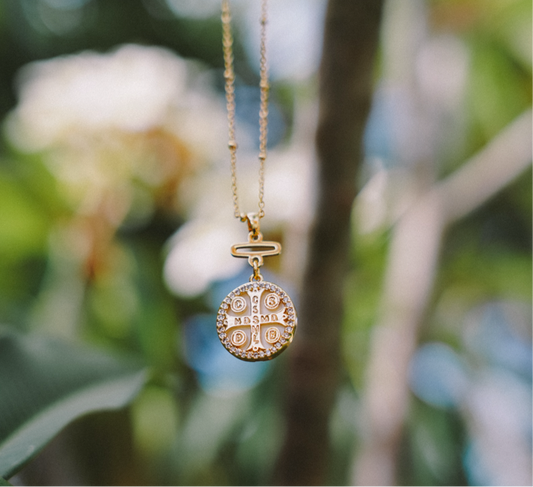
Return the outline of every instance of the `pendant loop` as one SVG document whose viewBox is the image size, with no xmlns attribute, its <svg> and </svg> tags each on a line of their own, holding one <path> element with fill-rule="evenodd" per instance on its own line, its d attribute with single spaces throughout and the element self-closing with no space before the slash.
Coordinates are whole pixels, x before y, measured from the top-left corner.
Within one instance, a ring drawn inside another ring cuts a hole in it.
<svg viewBox="0 0 533 487">
<path fill-rule="evenodd" d="M 254 266 L 254 262 L 256 259 L 259 267 L 263 266 L 263 257 L 277 255 L 281 253 L 281 244 L 273 241 L 263 241 L 260 233 L 257 240 L 252 240 L 250 236 L 249 242 L 236 244 L 231 247 L 231 252 L 234 257 L 243 258 L 248 258 L 249 265 Z"/>
<path fill-rule="evenodd" d="M 260 231 L 260 217 L 255 213 L 249 213 L 247 214 L 241 214 L 240 221 L 247 222 L 249 231 L 248 242 L 236 244 L 231 247 L 231 252 L 234 257 L 244 258 L 248 258 L 248 263 L 253 267 L 253 274 L 250 278 L 250 282 L 261 282 L 263 278 L 260 272 L 260 268 L 264 262 L 263 257 L 277 255 L 281 253 L 281 246 L 278 242 L 268 241 L 263 242 L 263 237 Z"/>
<path fill-rule="evenodd" d="M 249 258 L 252 260 L 253 274 L 250 278 L 250 282 L 260 282 L 264 279 L 263 278 L 260 272 L 260 267 L 262 263 L 259 256 L 254 256 Z"/>
</svg>

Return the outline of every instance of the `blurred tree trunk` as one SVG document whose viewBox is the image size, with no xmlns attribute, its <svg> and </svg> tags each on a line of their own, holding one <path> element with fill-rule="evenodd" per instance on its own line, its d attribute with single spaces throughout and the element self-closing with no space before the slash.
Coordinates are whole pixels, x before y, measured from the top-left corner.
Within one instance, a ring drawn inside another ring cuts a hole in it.
<svg viewBox="0 0 533 487">
<path fill-rule="evenodd" d="M 362 138 L 371 103 L 374 60 L 378 44 L 383 0 L 329 0 L 326 16 L 322 59 L 319 74 L 319 116 L 316 137 L 316 147 L 318 158 L 318 199 L 314 225 L 310 234 L 309 250 L 301 296 L 299 331 L 290 354 L 288 387 L 285 395 L 286 426 L 285 439 L 275 468 L 275 482 L 280 485 L 325 485 L 329 451 L 329 420 L 337 392 L 341 353 L 340 336 L 343 313 L 343 292 L 351 245 L 350 224 L 352 206 L 356 191 L 356 178 L 362 157 Z"/>
</svg>

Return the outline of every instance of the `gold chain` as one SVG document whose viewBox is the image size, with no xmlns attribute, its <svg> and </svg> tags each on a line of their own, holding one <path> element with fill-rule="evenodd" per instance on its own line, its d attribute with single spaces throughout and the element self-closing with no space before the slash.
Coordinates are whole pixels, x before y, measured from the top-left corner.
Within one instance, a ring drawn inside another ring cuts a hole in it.
<svg viewBox="0 0 533 487">
<path fill-rule="evenodd" d="M 250 217 L 240 212 L 239 205 L 236 168 L 237 156 L 237 145 L 235 133 L 235 77 L 233 65 L 233 38 L 231 30 L 231 16 L 229 0 L 222 0 L 223 49 L 225 70 L 224 72 L 229 141 L 228 145 L 230 152 L 231 171 L 234 212 L 235 217 L 250 223 Z M 259 140 L 259 197 L 257 219 L 261 219 L 265 215 L 264 208 L 264 166 L 266 158 L 268 115 L 268 95 L 269 91 L 266 55 L 267 0 L 262 0 L 260 24 L 261 24 L 260 43 L 260 99 L 259 122 L 260 133 Z"/>
</svg>

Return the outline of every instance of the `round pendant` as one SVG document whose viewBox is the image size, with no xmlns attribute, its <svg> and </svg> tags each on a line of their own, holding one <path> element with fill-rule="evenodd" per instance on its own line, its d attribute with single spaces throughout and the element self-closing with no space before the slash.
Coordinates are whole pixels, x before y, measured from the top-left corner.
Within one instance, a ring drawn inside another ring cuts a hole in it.
<svg viewBox="0 0 533 487">
<path fill-rule="evenodd" d="M 226 296 L 218 310 L 217 321 L 217 331 L 222 344 L 233 356 L 246 361 L 263 361 L 272 359 L 285 350 L 292 341 L 297 324 L 296 312 L 290 297 L 277 285 L 263 281 L 242 284 Z"/>
</svg>

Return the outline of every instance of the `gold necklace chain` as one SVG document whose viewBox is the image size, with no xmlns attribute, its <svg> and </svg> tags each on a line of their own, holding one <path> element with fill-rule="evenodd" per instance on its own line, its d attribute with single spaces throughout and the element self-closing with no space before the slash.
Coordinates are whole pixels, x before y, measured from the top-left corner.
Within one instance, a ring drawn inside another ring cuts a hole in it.
<svg viewBox="0 0 533 487">
<path fill-rule="evenodd" d="M 233 63 L 233 38 L 231 28 L 231 16 L 229 0 L 222 0 L 223 51 L 225 70 L 224 74 L 229 138 L 228 145 L 230 152 L 232 187 L 234 212 L 234 216 L 242 221 L 246 221 L 250 224 L 250 216 L 240 212 L 239 205 L 236 167 L 237 159 L 237 145 L 235 133 L 235 77 Z M 259 192 L 258 213 L 252 217 L 260 220 L 265 214 L 264 209 L 264 166 L 266 158 L 268 115 L 268 98 L 269 88 L 266 55 L 267 0 L 262 0 L 260 23 L 261 27 L 260 40 L 260 98 L 259 121 L 260 134 L 259 139 Z"/>
<path fill-rule="evenodd" d="M 235 77 L 233 65 L 233 40 L 231 30 L 231 18 L 229 0 L 222 0 L 223 47 L 225 71 L 225 85 L 228 120 L 229 149 L 231 156 L 231 169 L 234 213 L 235 217 L 248 223 L 249 234 L 247 242 L 234 244 L 231 248 L 231 254 L 238 258 L 247 258 L 254 271 L 249 282 L 236 288 L 224 298 L 217 312 L 217 332 L 222 344 L 231 355 L 245 361 L 262 361 L 269 360 L 277 356 L 291 344 L 297 324 L 296 311 L 290 297 L 277 285 L 263 280 L 260 270 L 265 257 L 277 255 L 281 253 L 281 244 L 273 241 L 264 241 L 260 229 L 259 221 L 264 215 L 264 165 L 266 158 L 268 103 L 268 77 L 266 59 L 266 42 L 267 0 L 262 0 L 261 9 L 260 76 L 259 145 L 259 212 L 246 214 L 240 213 L 239 206 L 236 167 L 236 156 L 237 146 L 235 134 Z"/>
</svg>

